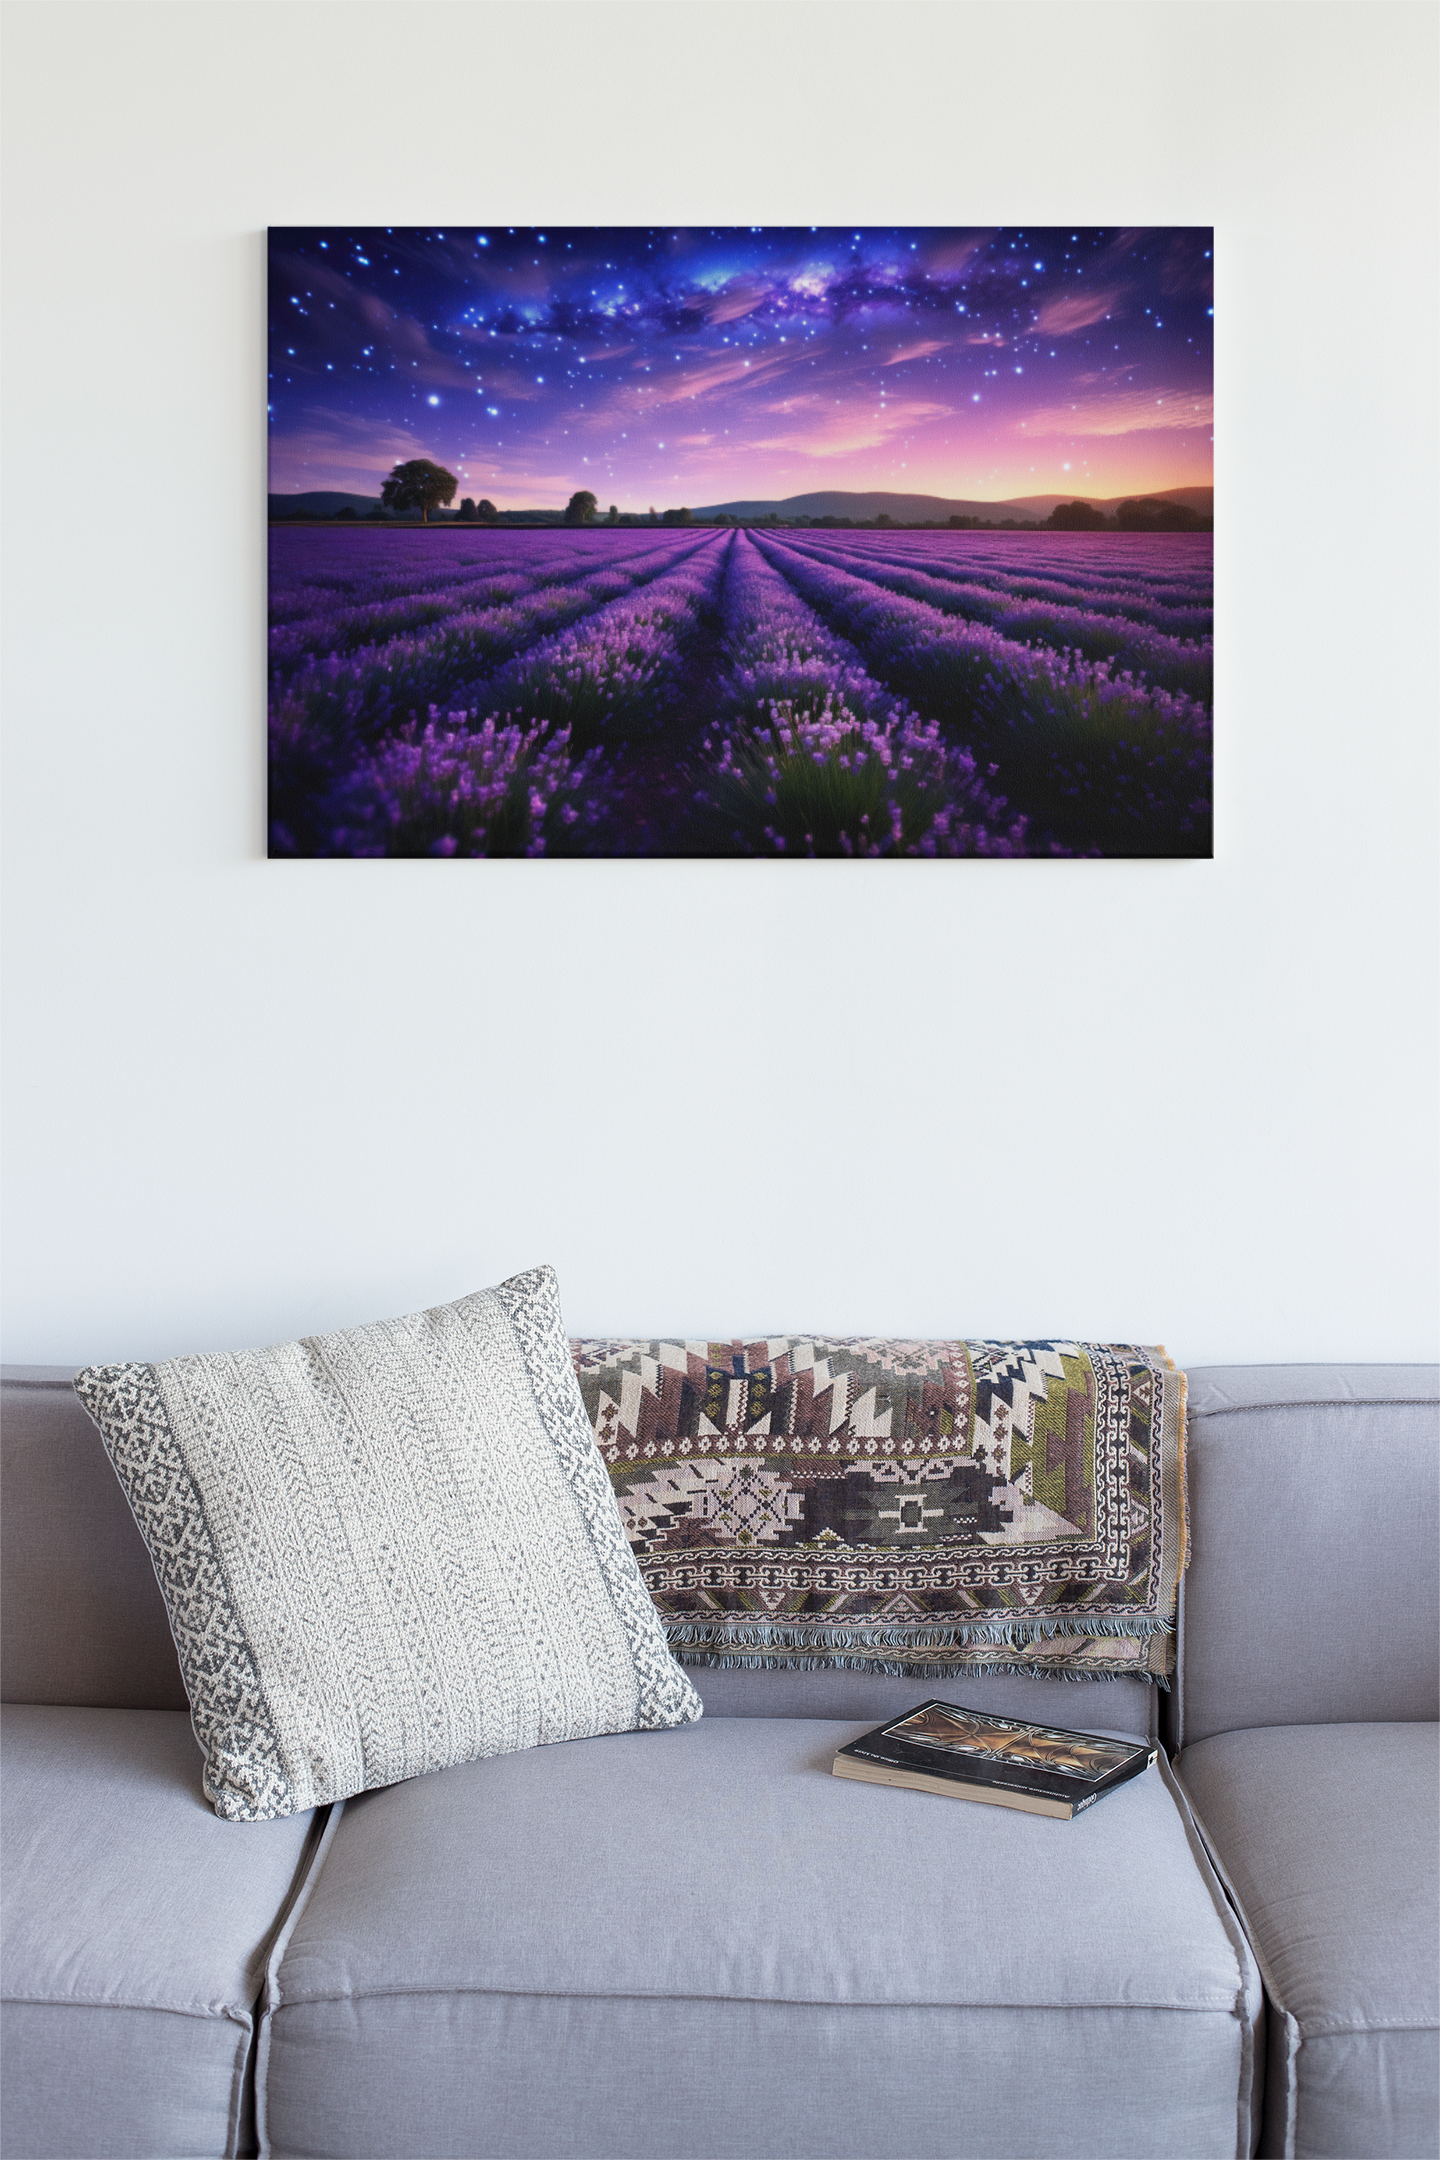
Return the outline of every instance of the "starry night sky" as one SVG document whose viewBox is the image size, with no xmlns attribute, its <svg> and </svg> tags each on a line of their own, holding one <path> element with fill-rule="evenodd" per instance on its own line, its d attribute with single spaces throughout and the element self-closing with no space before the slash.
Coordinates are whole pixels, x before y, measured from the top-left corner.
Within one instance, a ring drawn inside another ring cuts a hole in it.
<svg viewBox="0 0 1440 2160">
<path fill-rule="evenodd" d="M 278 493 L 330 488 L 374 495 L 393 464 L 420 455 L 448 467 L 465 493 L 506 508 L 559 507 L 580 487 L 626 511 L 840 490 L 894 490 L 985 501 L 1058 493 L 1107 497 L 1212 482 L 1212 235 L 1208 229 L 468 228 L 330 228 L 270 230 L 270 489 Z"/>
</svg>

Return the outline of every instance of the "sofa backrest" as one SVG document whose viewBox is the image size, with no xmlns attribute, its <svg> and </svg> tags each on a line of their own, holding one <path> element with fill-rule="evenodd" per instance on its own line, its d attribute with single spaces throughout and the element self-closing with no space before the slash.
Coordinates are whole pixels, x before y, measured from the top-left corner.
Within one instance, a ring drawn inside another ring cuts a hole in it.
<svg viewBox="0 0 1440 2160">
<path fill-rule="evenodd" d="M 184 1710 L 186 1699 L 166 1611 L 147 1551 L 95 1427 L 72 1391 L 72 1368 L 8 1367 L 0 1387 L 0 1501 L 0 1699 L 17 1702 Z"/>
<path fill-rule="evenodd" d="M 0 1441 L 3 1494 L 0 1532 L 0 1699 L 31 1703 L 184 1709 L 187 1703 L 162 1598 L 147 1552 L 97 1432 L 72 1390 L 72 1368 L 10 1367 L 0 1380 Z M 898 1714 L 933 1690 L 924 1682 L 872 1671 L 698 1668 L 690 1672 L 711 1716 L 779 1716 L 879 1721 Z M 995 1676 L 956 1682 L 973 1707 L 1069 1726 L 1095 1726 L 1154 1738 L 1156 1691 L 1129 1679 L 1075 1686 L 1051 1680 Z"/>
<path fill-rule="evenodd" d="M 1174 1744 L 1255 1725 L 1434 1718 L 1440 1713 L 1440 1659 L 1437 1655 L 1437 1424 L 1440 1378 L 1434 1367 L 1248 1367 L 1192 1370 L 1188 1453 L 1192 1559 L 1181 1593 L 1180 1671 L 1167 1711 Z M 179 1709 L 187 1704 L 162 1598 L 145 1548 L 94 1426 L 72 1392 L 70 1368 L 7 1367 L 0 1396 L 3 1480 L 0 1558 L 0 1698 L 13 1701 Z M 882 1719 L 928 1691 L 919 1683 L 881 1674 L 693 1668 L 709 1714 Z M 1155 1694 L 1137 1682 L 1073 1684 L 999 1677 L 962 1683 L 973 1706 L 1070 1725 L 1147 1732 Z"/>
<path fill-rule="evenodd" d="M 1440 1713 L 1440 1630 L 1436 1630 L 1440 1564 L 1440 1371 L 1431 1365 L 1201 1367 L 1190 1371 L 1187 1444 L 1191 1558 L 1181 1591 L 1179 1667 L 1168 1736 L 1179 1747 L 1225 1731 L 1276 1725 L 1435 1719 Z"/>
<path fill-rule="evenodd" d="M 995 1674 L 955 1678 L 915 1677 L 852 1669 L 691 1667 L 686 1669 L 710 1716 L 807 1718 L 863 1721 L 874 1724 L 898 1716 L 932 1695 L 959 1702 L 975 1710 L 1070 1728 L 1103 1730 L 1151 1740 L 1158 1738 L 1159 1706 L 1155 1687 L 1127 1677 L 1066 1682 L 1053 1678 Z"/>
</svg>

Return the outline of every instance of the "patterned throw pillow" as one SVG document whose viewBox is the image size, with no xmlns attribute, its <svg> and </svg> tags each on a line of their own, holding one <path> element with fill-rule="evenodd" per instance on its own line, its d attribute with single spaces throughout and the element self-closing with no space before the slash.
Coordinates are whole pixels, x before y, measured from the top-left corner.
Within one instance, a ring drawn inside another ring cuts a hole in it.
<svg viewBox="0 0 1440 2160">
<path fill-rule="evenodd" d="M 1129 1674 L 1162 1681 L 1172 1667 L 1178 1583 L 1184 1559 L 1184 1380 L 1161 1350 L 1094 1343 L 775 1338 L 748 1342 L 582 1340 L 571 1344 L 581 1389 L 636 1557 L 678 1657 L 692 1665 L 852 1666 L 934 1680 L 1000 1670 L 1075 1679 Z"/>
<path fill-rule="evenodd" d="M 447 1307 L 261 1350 L 92 1368 L 76 1377 L 76 1392 L 97 1423 L 157 1568 L 205 1761 L 205 1790 L 219 1815 L 240 1821 L 279 1816 L 453 1764 L 571 1738 L 680 1724 L 701 1715 L 700 1700 L 673 1658 L 636 1566 L 575 1384 L 552 1270 L 540 1267 Z"/>
</svg>

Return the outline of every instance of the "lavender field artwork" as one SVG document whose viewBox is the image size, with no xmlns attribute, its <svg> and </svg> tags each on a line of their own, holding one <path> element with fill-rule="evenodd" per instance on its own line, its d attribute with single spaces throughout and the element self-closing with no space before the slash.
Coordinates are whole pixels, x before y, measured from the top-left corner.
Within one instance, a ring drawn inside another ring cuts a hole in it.
<svg viewBox="0 0 1440 2160">
<path fill-rule="evenodd" d="M 1201 228 L 996 230 L 272 229 L 270 401 L 270 851 L 273 856 L 1204 857 L 1212 852 L 1212 235 Z"/>
</svg>

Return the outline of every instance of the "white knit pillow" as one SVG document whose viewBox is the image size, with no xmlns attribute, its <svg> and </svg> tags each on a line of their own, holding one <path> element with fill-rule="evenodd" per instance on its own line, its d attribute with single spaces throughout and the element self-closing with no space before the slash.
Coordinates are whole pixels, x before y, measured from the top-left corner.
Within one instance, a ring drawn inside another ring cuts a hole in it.
<svg viewBox="0 0 1440 2160">
<path fill-rule="evenodd" d="M 244 1821 L 283 1815 L 450 1765 L 560 1740 L 684 1723 L 701 1715 L 700 1699 L 672 1655 L 632 1555 L 575 1380 L 552 1269 L 538 1268 L 447 1307 L 261 1350 L 87 1369 L 74 1388 L 97 1424 L 151 1553 L 166 1600 L 205 1765 L 205 1790 L 219 1815 Z"/>
</svg>

